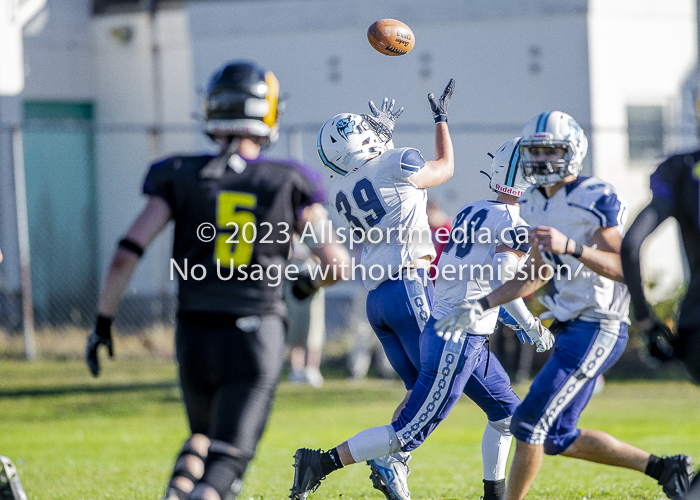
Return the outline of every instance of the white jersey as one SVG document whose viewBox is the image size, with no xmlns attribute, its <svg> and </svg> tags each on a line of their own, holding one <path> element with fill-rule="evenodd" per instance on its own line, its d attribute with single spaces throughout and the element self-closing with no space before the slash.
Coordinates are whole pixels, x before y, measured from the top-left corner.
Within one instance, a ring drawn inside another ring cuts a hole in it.
<svg viewBox="0 0 700 500">
<path fill-rule="evenodd" d="M 626 205 L 611 185 L 595 177 L 579 177 L 576 181 L 561 188 L 548 200 L 538 188 L 530 187 L 519 200 L 522 216 L 532 227 L 543 226 L 554 227 L 568 237 L 583 245 L 594 246 L 593 235 L 602 227 L 615 227 L 623 235 L 627 214 Z M 629 323 L 629 295 L 626 285 L 601 276 L 588 268 L 573 256 L 544 253 L 543 258 L 555 268 L 554 282 L 557 292 L 553 297 L 555 304 L 554 315 L 560 322 L 579 318 L 589 321 L 611 320 Z"/>
<path fill-rule="evenodd" d="M 363 282 L 368 290 L 376 289 L 381 283 L 395 275 L 402 267 L 416 259 L 427 256 L 432 261 L 436 256 L 427 216 L 427 191 L 410 182 L 409 177 L 424 167 L 425 160 L 417 149 L 410 148 L 400 148 L 387 151 L 339 179 L 330 189 L 329 200 L 350 228 L 364 234 L 361 262 L 364 269 Z"/>
<path fill-rule="evenodd" d="M 493 260 L 498 246 L 505 245 L 517 251 L 529 252 L 528 229 L 526 222 L 519 216 L 519 207 L 495 201 L 484 200 L 465 205 L 455 218 L 449 241 L 444 248 L 439 260 L 438 269 L 439 273 L 435 283 L 433 315 L 436 319 L 441 319 L 459 305 L 467 301 L 479 299 L 492 291 L 490 280 L 494 278 L 501 279 L 493 267 Z M 494 331 L 498 317 L 499 307 L 486 310 L 466 332 L 473 335 L 489 335 Z"/>
</svg>

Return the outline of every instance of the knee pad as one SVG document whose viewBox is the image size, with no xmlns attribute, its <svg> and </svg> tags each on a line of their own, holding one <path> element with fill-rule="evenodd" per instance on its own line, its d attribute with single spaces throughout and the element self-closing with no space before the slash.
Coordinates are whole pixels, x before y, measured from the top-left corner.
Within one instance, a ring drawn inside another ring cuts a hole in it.
<svg viewBox="0 0 700 500">
<path fill-rule="evenodd" d="M 187 494 L 193 490 L 195 483 L 201 479 L 205 470 L 205 461 L 208 455 L 208 451 L 210 444 L 210 440 L 202 434 L 193 434 L 184 444 L 175 462 L 172 474 L 165 497 L 179 499 L 186 498 Z"/>
<path fill-rule="evenodd" d="M 564 434 L 558 433 L 555 435 L 548 436 L 544 443 L 544 453 L 548 455 L 557 455 L 563 452 L 577 439 L 580 434 L 580 429 L 574 429 L 574 430 Z"/>
<path fill-rule="evenodd" d="M 221 500 L 235 500 L 242 487 L 242 479 L 248 464 L 252 457 L 249 453 L 244 452 L 228 443 L 213 439 L 209 448 L 209 453 L 206 461 L 204 473 L 197 487 L 197 493 L 202 492 L 201 497 L 195 495 L 191 498 L 199 498 L 203 500 L 216 499 L 205 495 L 208 487 L 215 490 Z"/>
<path fill-rule="evenodd" d="M 509 437 L 512 436 L 510 427 L 512 418 L 512 415 L 503 419 L 496 421 L 488 421 L 488 425 L 500 433 L 501 435 Z"/>
</svg>

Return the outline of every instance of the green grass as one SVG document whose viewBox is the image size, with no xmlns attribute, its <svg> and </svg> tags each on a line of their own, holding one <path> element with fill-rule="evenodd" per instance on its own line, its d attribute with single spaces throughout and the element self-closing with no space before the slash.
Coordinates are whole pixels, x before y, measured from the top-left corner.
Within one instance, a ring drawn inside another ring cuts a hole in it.
<svg viewBox="0 0 700 500">
<path fill-rule="evenodd" d="M 82 363 L 45 361 L 33 364 L 16 361 L 0 362 L 0 453 L 11 457 L 18 467 L 30 500 L 132 499 L 159 499 L 180 444 L 187 436 L 187 426 L 176 383 L 176 371 L 172 362 L 165 360 L 124 359 L 106 364 L 102 378 L 92 379 Z M 284 499 L 293 478 L 292 455 L 298 446 L 329 448 L 366 427 L 387 423 L 404 390 L 398 382 L 371 380 L 360 383 L 332 380 L 319 390 L 282 383 L 266 433 L 248 473 L 241 499 Z M 685 452 L 700 460 L 700 389 L 686 382 L 608 382 L 602 394 L 594 396 L 583 416 L 582 426 L 600 429 L 656 454 Z M 478 498 L 482 491 L 480 445 L 485 417 L 472 403 L 463 399 L 447 420 L 414 455 L 410 483 L 413 499 Z M 528 499 L 648 499 L 665 498 L 654 481 L 639 473 L 558 457 L 547 457 Z M 382 500 L 383 496 L 371 488 L 366 465 L 349 466 L 329 477 L 310 500 L 368 498 Z M 516 389 L 524 397 L 526 385 Z"/>
</svg>

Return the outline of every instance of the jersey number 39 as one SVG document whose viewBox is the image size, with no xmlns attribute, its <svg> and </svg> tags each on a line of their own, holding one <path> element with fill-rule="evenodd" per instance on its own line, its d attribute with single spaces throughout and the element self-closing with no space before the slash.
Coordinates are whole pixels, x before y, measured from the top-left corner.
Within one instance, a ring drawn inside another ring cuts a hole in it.
<svg viewBox="0 0 700 500">
<path fill-rule="evenodd" d="M 379 224 L 382 219 L 386 215 L 386 211 L 379 198 L 370 180 L 365 177 L 356 183 L 352 191 L 352 196 L 357 206 L 362 214 L 354 214 L 349 200 L 345 192 L 341 190 L 337 193 L 335 201 L 335 207 L 338 212 L 347 222 L 350 227 L 355 230 L 366 230 Z"/>
</svg>

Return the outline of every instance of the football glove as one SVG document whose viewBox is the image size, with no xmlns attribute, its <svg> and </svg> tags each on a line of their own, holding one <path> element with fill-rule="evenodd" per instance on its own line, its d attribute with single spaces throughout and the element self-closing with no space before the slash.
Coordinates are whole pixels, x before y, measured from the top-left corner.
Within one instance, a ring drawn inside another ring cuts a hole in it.
<svg viewBox="0 0 700 500">
<path fill-rule="evenodd" d="M 669 327 L 656 317 L 653 317 L 653 325 L 647 330 L 642 332 L 642 337 L 645 343 L 648 354 L 660 362 L 667 362 L 678 358 L 678 354 L 675 345 L 676 337 Z"/>
<path fill-rule="evenodd" d="M 498 320 L 505 326 L 511 329 L 516 335 L 522 344 L 528 343 L 528 344 L 532 345 L 533 343 L 529 336 L 526 335 L 525 331 L 515 319 L 502 307 L 499 307 L 499 313 Z"/>
<path fill-rule="evenodd" d="M 443 92 L 442 96 L 437 100 L 432 92 L 428 94 L 428 98 L 433 114 L 434 119 L 436 124 L 442 122 L 448 122 L 447 112 L 447 108 L 454 89 L 455 79 L 451 79 Z"/>
<path fill-rule="evenodd" d="M 543 326 L 539 318 L 535 317 L 535 325 L 530 329 L 526 329 L 525 333 L 537 347 L 537 352 L 544 352 L 552 348 L 555 339 L 549 329 Z"/>
<path fill-rule="evenodd" d="M 455 308 L 446 316 L 436 322 L 434 327 L 438 336 L 442 338 L 446 341 L 452 339 L 455 343 L 459 342 L 462 332 L 477 320 L 477 318 L 483 314 L 483 308 L 477 301 L 469 301 L 460 305 Z"/>
<path fill-rule="evenodd" d="M 99 315 L 97 319 L 95 328 L 89 336 L 87 340 L 85 355 L 86 355 L 86 362 L 90 371 L 95 378 L 100 375 L 100 367 L 98 355 L 98 348 L 103 345 L 107 348 L 110 359 L 113 358 L 113 343 L 111 329 L 112 319 L 101 315 Z"/>
<path fill-rule="evenodd" d="M 292 293 L 295 298 L 299 300 L 303 300 L 315 294 L 320 288 L 320 284 L 316 283 L 311 276 L 309 270 L 301 270 L 296 276 L 296 280 L 293 281 L 292 289 Z"/>
<path fill-rule="evenodd" d="M 379 111 L 373 102 L 374 101 L 369 101 L 369 106 L 373 116 L 365 115 L 365 117 L 373 127 L 382 141 L 387 142 L 392 139 L 395 122 L 405 109 L 402 107 L 395 113 L 392 112 L 396 101 L 393 98 L 389 103 L 388 98 L 384 98 L 381 108 Z"/>
<path fill-rule="evenodd" d="M 538 296 L 538 300 L 547 310 L 540 314 L 539 317 L 542 321 L 554 318 L 553 311 L 555 307 L 555 303 L 553 299 L 550 295 Z"/>
</svg>

